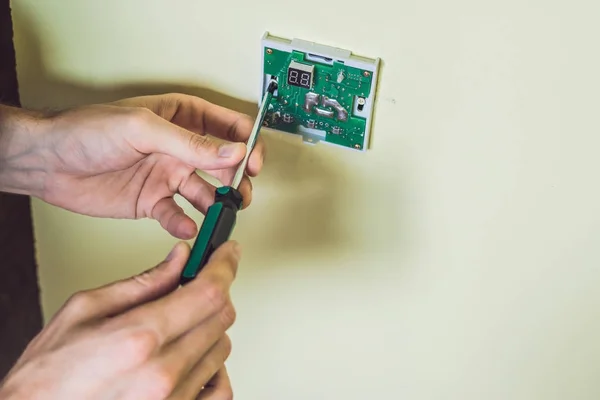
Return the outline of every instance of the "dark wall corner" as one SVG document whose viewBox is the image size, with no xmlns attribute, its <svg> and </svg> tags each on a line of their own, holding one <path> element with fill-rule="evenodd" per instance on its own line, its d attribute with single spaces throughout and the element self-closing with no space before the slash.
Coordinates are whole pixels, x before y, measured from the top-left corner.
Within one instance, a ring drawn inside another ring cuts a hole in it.
<svg viewBox="0 0 600 400">
<path fill-rule="evenodd" d="M 31 339 L 39 332 L 43 325 L 43 319 L 41 310 L 35 253 L 33 227 L 31 216 L 30 198 L 22 196 L 0 193 L 0 359 L 0 379 L 5 376 Z M 11 15 L 10 0 L 0 0 L 0 103 L 16 106 L 20 106 Z"/>
</svg>

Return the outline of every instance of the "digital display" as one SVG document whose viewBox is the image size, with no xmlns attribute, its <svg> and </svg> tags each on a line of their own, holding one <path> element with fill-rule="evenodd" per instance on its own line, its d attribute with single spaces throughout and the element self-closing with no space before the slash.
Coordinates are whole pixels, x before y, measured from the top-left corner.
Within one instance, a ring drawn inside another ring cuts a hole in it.
<svg viewBox="0 0 600 400">
<path fill-rule="evenodd" d="M 288 68 L 287 83 L 290 85 L 296 86 L 304 88 L 309 89 L 311 88 L 312 80 L 312 73 L 302 70 L 290 67 Z"/>
</svg>

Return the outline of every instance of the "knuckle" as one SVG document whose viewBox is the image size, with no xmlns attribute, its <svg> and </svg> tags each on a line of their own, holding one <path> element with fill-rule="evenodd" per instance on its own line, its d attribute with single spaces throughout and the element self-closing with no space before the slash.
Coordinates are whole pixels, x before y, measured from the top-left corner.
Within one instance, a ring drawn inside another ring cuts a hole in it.
<svg viewBox="0 0 600 400">
<path fill-rule="evenodd" d="M 77 292 L 70 296 L 66 302 L 64 308 L 65 313 L 72 317 L 80 317 L 85 315 L 91 312 L 93 303 L 92 296 L 87 292 Z"/>
<path fill-rule="evenodd" d="M 176 386 L 177 380 L 175 376 L 166 368 L 157 365 L 153 368 L 152 368 L 148 378 L 148 382 L 151 387 L 151 392 L 158 398 L 168 398 Z"/>
<path fill-rule="evenodd" d="M 154 116 L 155 115 L 149 108 L 143 107 L 138 107 L 134 108 L 132 113 L 137 119 L 146 121 L 148 119 Z"/>
<path fill-rule="evenodd" d="M 156 266 L 155 268 L 143 272 L 139 274 L 132 277 L 132 280 L 136 282 L 139 286 L 139 287 L 144 289 L 148 289 L 154 286 L 154 273 L 156 270 Z"/>
<path fill-rule="evenodd" d="M 226 305 L 228 301 L 228 296 L 221 283 L 215 280 L 208 283 L 204 291 L 204 295 L 207 299 L 209 303 L 213 308 L 213 310 L 222 310 Z"/>
<path fill-rule="evenodd" d="M 216 256 L 213 262 L 218 263 L 218 270 L 227 270 L 227 272 L 231 274 L 230 279 L 236 276 L 240 259 L 239 247 L 233 242 L 228 242 L 219 249 L 219 253 L 218 258 Z"/>
<path fill-rule="evenodd" d="M 143 128 L 149 123 L 149 121 L 153 114 L 152 111 L 147 108 L 143 107 L 133 107 L 128 110 L 125 117 L 126 121 L 126 125 L 129 129 L 136 130 Z"/>
<path fill-rule="evenodd" d="M 189 141 L 189 145 L 192 150 L 197 152 L 205 149 L 213 144 L 213 142 L 209 137 L 197 134 L 192 134 L 190 137 Z"/>
<path fill-rule="evenodd" d="M 227 335 L 225 335 L 222 340 L 222 347 L 225 361 L 228 358 L 232 351 L 232 343 L 230 337 Z"/>
<path fill-rule="evenodd" d="M 228 303 L 223 309 L 221 312 L 221 320 L 225 327 L 229 328 L 230 327 L 235 323 L 237 315 L 235 308 L 231 302 L 228 302 Z"/>
<path fill-rule="evenodd" d="M 227 266 L 231 275 L 231 279 L 235 279 L 236 278 L 239 267 L 239 259 L 236 255 L 231 255 L 229 258 L 229 263 L 228 261 Z M 245 204 L 248 205 L 249 203 Z"/>
<path fill-rule="evenodd" d="M 149 329 L 137 329 L 127 333 L 124 339 L 121 343 L 125 355 L 134 363 L 141 363 L 149 358 L 159 346 L 159 339 L 157 334 L 153 331 Z"/>
</svg>

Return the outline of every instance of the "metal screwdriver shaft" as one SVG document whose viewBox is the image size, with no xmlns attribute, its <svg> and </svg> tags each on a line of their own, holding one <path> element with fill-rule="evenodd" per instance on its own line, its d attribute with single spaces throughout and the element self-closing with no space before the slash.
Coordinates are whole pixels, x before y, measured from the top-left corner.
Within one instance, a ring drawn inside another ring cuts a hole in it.
<svg viewBox="0 0 600 400">
<path fill-rule="evenodd" d="M 262 100 L 262 103 L 249 138 L 247 144 L 245 157 L 240 164 L 232 181 L 231 187 L 238 189 L 245 172 L 250 155 L 255 145 L 267 111 L 272 97 L 277 88 L 277 84 L 275 81 L 271 81 L 265 94 Z"/>
<path fill-rule="evenodd" d="M 277 84 L 275 80 L 271 81 L 263 98 L 259 112 L 247 143 L 245 156 L 237 169 L 231 185 L 217 188 L 215 196 L 215 202 L 209 207 L 197 238 L 192 248 L 190 256 L 184 268 L 180 278 L 180 284 L 184 285 L 195 278 L 206 264 L 212 254 L 218 247 L 229 239 L 235 225 L 237 213 L 242 207 L 243 199 L 238 189 L 245 172 L 249 158 L 255 145 L 269 105 L 274 93 L 277 88 Z"/>
</svg>

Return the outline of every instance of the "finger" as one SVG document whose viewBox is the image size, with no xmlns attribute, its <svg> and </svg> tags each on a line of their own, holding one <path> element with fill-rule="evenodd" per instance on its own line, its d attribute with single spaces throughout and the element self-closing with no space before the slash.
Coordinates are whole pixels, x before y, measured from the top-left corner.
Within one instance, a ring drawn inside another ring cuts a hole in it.
<svg viewBox="0 0 600 400">
<path fill-rule="evenodd" d="M 158 201 L 153 208 L 151 214 L 152 218 L 158 221 L 162 227 L 175 237 L 185 240 L 191 239 L 196 235 L 198 228 L 195 222 L 190 217 L 186 215 L 182 208 L 178 205 L 172 197 L 167 197 Z"/>
<path fill-rule="evenodd" d="M 224 365 L 217 373 L 205 386 L 205 387 L 196 398 L 196 400 L 229 400 L 233 398 L 233 391 L 228 373 Z"/>
<path fill-rule="evenodd" d="M 232 183 L 237 170 L 237 168 L 226 168 L 228 169 L 214 170 L 210 171 L 206 171 L 207 174 L 215 178 L 223 185 L 231 185 Z"/>
<path fill-rule="evenodd" d="M 247 208 L 251 204 L 252 198 L 252 185 L 250 180 L 248 176 L 244 175 L 237 190 L 242 194 L 243 202 L 243 209 Z M 208 173 L 217 179 L 221 184 L 226 185 L 230 185 L 232 181 L 235 174 L 235 170 L 227 169 L 228 170 L 213 171 Z M 210 199 L 211 200 L 206 200 L 209 207 L 214 201 L 214 191 Z M 200 211 L 204 213 L 204 208 L 200 209 Z"/>
<path fill-rule="evenodd" d="M 200 324 L 212 316 L 222 311 L 226 306 L 229 299 L 229 290 L 236 275 L 240 254 L 239 245 L 234 242 L 227 242 L 219 247 L 213 254 L 205 267 L 194 280 L 167 296 L 156 301 L 137 308 L 124 316 L 129 319 L 122 322 L 126 325 L 130 324 L 143 326 L 155 333 L 159 347 L 167 344 Z"/>
<path fill-rule="evenodd" d="M 227 169 L 218 170 L 210 171 L 206 171 L 208 172 L 206 173 L 215 178 L 223 185 L 231 185 L 233 181 L 233 179 L 236 173 L 236 169 L 234 168 L 229 168 Z"/>
<path fill-rule="evenodd" d="M 244 176 L 242 180 L 238 189 L 243 199 L 242 209 L 245 209 L 251 204 L 252 200 L 252 185 L 250 179 L 246 176 Z"/>
<path fill-rule="evenodd" d="M 258 175 L 261 171 L 264 163 L 265 151 L 265 146 L 264 141 L 260 136 L 257 143 L 252 151 L 245 171 L 249 176 L 254 177 Z M 224 184 L 228 184 L 233 178 L 237 170 L 237 166 L 220 170 L 210 170 L 206 172 L 221 180 Z"/>
<path fill-rule="evenodd" d="M 199 135 L 170 122 L 150 112 L 143 114 L 138 110 L 131 128 L 126 131 L 130 142 L 137 151 L 145 154 L 158 153 L 170 155 L 195 168 L 205 170 L 226 168 L 236 166 L 243 159 L 246 149 L 244 144 L 220 141 L 208 136 Z"/>
<path fill-rule="evenodd" d="M 231 351 L 231 342 L 228 336 L 224 335 L 210 350 L 193 368 L 180 384 L 173 392 L 171 398 L 176 399 L 195 399 L 202 390 L 208 383 L 218 372 L 223 367 L 224 363 L 229 356 Z"/>
<path fill-rule="evenodd" d="M 232 142 L 246 142 L 249 136 L 255 120 L 248 115 L 218 105 L 196 96 L 178 93 L 170 93 L 172 94 L 144 96 L 120 100 L 112 104 L 124 106 L 142 106 L 152 111 L 161 117 L 183 128 L 203 135 L 207 133 Z"/>
<path fill-rule="evenodd" d="M 250 135 L 254 122 L 253 118 L 245 114 L 215 104 L 194 96 L 177 94 L 171 102 L 170 111 L 162 114 L 166 116 L 171 115 L 170 119 L 174 123 L 196 132 L 203 134 L 207 133 L 225 140 L 232 142 L 246 142 Z"/>
<path fill-rule="evenodd" d="M 254 123 L 254 119 L 247 115 L 238 112 L 212 103 L 197 97 L 180 94 L 172 94 L 162 98 L 161 106 L 156 112 L 163 117 L 184 128 L 200 134 L 208 133 L 216 137 L 232 142 L 242 142 L 246 143 L 251 133 Z M 251 176 L 256 176 L 260 173 L 265 157 L 265 144 L 263 139 L 260 135 L 248 162 L 247 173 Z"/>
<path fill-rule="evenodd" d="M 214 203 L 215 194 L 216 188 L 197 175 L 194 171 L 187 180 L 179 187 L 179 193 L 199 211 L 204 214 L 206 214 L 208 207 Z"/>
<path fill-rule="evenodd" d="M 70 298 L 56 318 L 66 318 L 73 322 L 80 322 L 118 315 L 136 306 L 152 301 L 165 295 L 172 291 L 177 287 L 180 274 L 183 266 L 189 254 L 189 246 L 182 241 L 175 246 L 165 260 L 152 269 L 146 271 L 141 274 L 88 291 L 78 293 Z"/>
<path fill-rule="evenodd" d="M 195 328 L 169 344 L 155 361 L 156 365 L 159 369 L 167 372 L 170 376 L 170 380 L 179 384 L 181 379 L 189 374 L 191 370 L 224 335 L 227 329 L 231 327 L 235 320 L 235 310 L 230 301 L 229 304 L 219 313 L 211 317 L 204 323 Z"/>
</svg>

